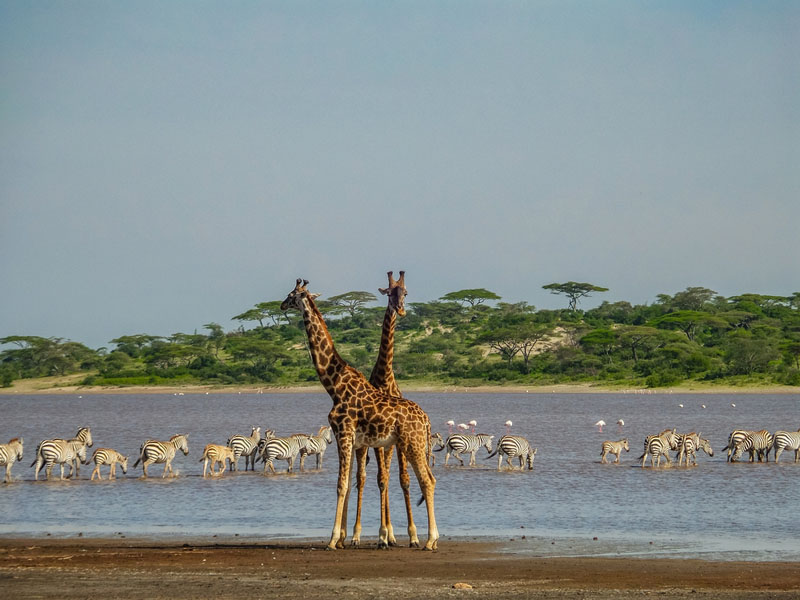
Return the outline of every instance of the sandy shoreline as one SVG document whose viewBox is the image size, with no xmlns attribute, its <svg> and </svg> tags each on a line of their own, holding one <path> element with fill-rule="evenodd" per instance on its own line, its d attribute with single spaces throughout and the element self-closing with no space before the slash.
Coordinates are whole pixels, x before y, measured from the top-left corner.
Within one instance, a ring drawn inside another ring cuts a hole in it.
<svg viewBox="0 0 800 600">
<path fill-rule="evenodd" d="M 576 394 L 780 394 L 800 394 L 800 387 L 784 386 L 727 386 L 701 385 L 670 388 L 649 389 L 614 387 L 591 383 L 560 384 L 537 386 L 503 385 L 461 386 L 403 382 L 404 394 L 428 393 L 525 394 L 549 394 L 553 393 Z M 326 393 L 319 383 L 300 386 L 265 386 L 245 385 L 225 386 L 203 385 L 163 386 L 84 386 L 78 385 L 85 375 L 57 378 L 44 378 L 14 381 L 12 387 L 0 388 L 0 395 L 73 394 L 80 395 L 103 394 L 219 394 Z"/>
<path fill-rule="evenodd" d="M 667 598 L 743 599 L 748 598 L 797 598 L 800 587 L 800 562 L 713 562 L 693 559 L 562 557 L 544 557 L 512 552 L 495 542 L 441 541 L 439 550 L 432 553 L 402 547 L 380 552 L 370 547 L 327 552 L 322 543 L 289 541 L 277 542 L 173 543 L 149 540 L 0 538 L 0 587 L 7 598 L 37 598 L 52 595 L 67 598 L 223 598 L 244 597 L 319 598 L 334 594 L 359 600 L 369 598 L 451 598 L 465 596 L 487 598 L 629 598 L 652 594 Z M 473 589 L 455 589 L 454 584 L 467 584 Z"/>
</svg>

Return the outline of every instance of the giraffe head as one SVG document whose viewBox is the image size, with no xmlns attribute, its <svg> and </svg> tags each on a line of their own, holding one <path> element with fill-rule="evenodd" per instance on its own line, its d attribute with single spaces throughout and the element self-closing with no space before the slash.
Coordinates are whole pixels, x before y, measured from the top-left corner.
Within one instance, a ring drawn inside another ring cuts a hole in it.
<svg viewBox="0 0 800 600">
<path fill-rule="evenodd" d="M 303 303 L 306 298 L 315 298 L 319 296 L 319 294 L 311 294 L 307 289 L 308 280 L 304 280 L 299 278 L 296 281 L 296 286 L 287 296 L 285 300 L 281 303 L 280 307 L 282 311 L 293 309 L 301 311 L 303 310 Z"/>
<path fill-rule="evenodd" d="M 405 316 L 404 302 L 407 291 L 404 284 L 405 271 L 400 271 L 400 276 L 398 280 L 393 279 L 393 272 L 389 270 L 388 274 L 389 288 L 379 288 L 379 292 L 383 295 L 388 295 L 389 307 L 402 317 Z"/>
</svg>

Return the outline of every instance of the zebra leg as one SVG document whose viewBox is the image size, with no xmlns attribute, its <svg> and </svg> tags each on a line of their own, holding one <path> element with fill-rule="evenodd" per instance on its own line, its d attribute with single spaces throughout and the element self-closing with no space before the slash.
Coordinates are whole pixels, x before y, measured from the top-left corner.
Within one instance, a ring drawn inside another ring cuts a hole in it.
<svg viewBox="0 0 800 600">
<path fill-rule="evenodd" d="M 476 462 L 475 458 L 476 456 L 476 451 L 474 451 L 470 453 L 469 467 L 470 466 L 475 466 Z"/>
<path fill-rule="evenodd" d="M 165 461 L 165 465 L 164 470 L 162 474 L 162 478 L 166 477 L 169 470 L 170 475 L 172 472 L 171 466 L 171 462 L 169 459 Z M 212 469 L 213 471 L 213 466 Z"/>
<path fill-rule="evenodd" d="M 616 454 L 616 458 L 614 462 L 616 464 L 618 464 L 620 462 L 621 450 Z"/>
<path fill-rule="evenodd" d="M 774 451 L 774 455 L 775 463 L 777 463 L 779 459 L 780 454 L 784 451 L 782 447 L 775 447 Z"/>
<path fill-rule="evenodd" d="M 4 481 L 4 483 L 9 483 L 11 480 L 10 474 L 11 468 L 13 463 L 9 462 L 5 465 L 6 467 L 6 471 Z"/>
<path fill-rule="evenodd" d="M 99 464 L 98 466 L 97 464 L 91 474 L 90 481 L 94 481 L 96 474 L 100 480 L 102 480 L 102 476 L 100 474 Z"/>
<path fill-rule="evenodd" d="M 355 451 L 357 470 L 356 480 L 357 492 L 357 497 L 356 518 L 353 529 L 353 536 L 351 542 L 351 546 L 359 546 L 360 542 L 361 528 L 361 513 L 363 496 L 363 492 L 366 480 L 366 461 L 369 448 L 360 448 Z"/>
</svg>

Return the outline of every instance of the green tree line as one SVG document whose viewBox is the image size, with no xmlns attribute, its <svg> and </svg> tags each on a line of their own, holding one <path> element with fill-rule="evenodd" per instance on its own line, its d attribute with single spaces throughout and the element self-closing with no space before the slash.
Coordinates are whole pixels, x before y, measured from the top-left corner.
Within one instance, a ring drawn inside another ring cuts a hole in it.
<svg viewBox="0 0 800 600">
<path fill-rule="evenodd" d="M 542 287 L 565 298 L 567 307 L 557 310 L 537 309 L 526 302 L 508 303 L 495 293 L 479 287 L 451 292 L 434 301 L 408 304 L 406 316 L 397 320 L 395 371 L 399 380 L 455 385 L 500 384 L 537 385 L 577 382 L 602 382 L 609 385 L 644 387 L 673 386 L 690 380 L 731 384 L 773 384 L 800 385 L 800 292 L 788 297 L 749 293 L 725 298 L 708 288 L 692 287 L 672 295 L 661 293 L 653 304 L 633 305 L 627 302 L 605 302 L 590 310 L 580 310 L 580 300 L 608 289 L 584 282 L 551 283 Z M 280 301 L 264 301 L 232 317 L 241 325 L 228 333 L 217 322 L 204 324 L 200 333 L 177 333 L 167 337 L 144 334 L 124 335 L 109 341 L 113 348 L 94 350 L 71 340 L 14 335 L 0 338 L 0 384 L 10 386 L 15 379 L 84 373 L 83 385 L 143 385 L 184 383 L 294 385 L 318 380 L 309 357 L 301 315 L 280 310 Z M 368 374 L 377 355 L 385 307 L 373 305 L 379 300 L 369 292 L 353 291 L 317 301 L 341 355 L 357 368 Z"/>
</svg>

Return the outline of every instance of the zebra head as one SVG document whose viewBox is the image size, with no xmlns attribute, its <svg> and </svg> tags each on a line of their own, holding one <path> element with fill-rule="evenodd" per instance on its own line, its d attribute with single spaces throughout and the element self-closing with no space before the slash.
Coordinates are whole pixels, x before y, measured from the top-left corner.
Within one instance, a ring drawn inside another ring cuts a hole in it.
<svg viewBox="0 0 800 600">
<path fill-rule="evenodd" d="M 93 447 L 93 442 L 90 429 L 89 427 L 81 427 L 76 434 L 75 438 L 80 440 L 84 442 L 88 447 Z"/>
<path fill-rule="evenodd" d="M 528 470 L 532 470 L 533 469 L 533 465 L 538 448 L 535 448 L 531 450 L 530 449 L 526 457 L 526 459 Z"/>
<path fill-rule="evenodd" d="M 23 456 L 23 438 L 15 438 L 10 440 L 8 444 L 15 448 L 16 458 L 17 462 L 21 461 Z"/>
<path fill-rule="evenodd" d="M 178 434 L 171 437 L 170 440 L 175 446 L 178 449 L 182 451 L 184 455 L 188 455 L 189 451 L 188 446 L 188 434 Z"/>
<path fill-rule="evenodd" d="M 332 444 L 334 440 L 333 439 L 332 430 L 330 426 L 327 426 L 323 428 L 322 434 L 323 438 L 327 443 Z"/>
<path fill-rule="evenodd" d="M 713 457 L 714 455 L 713 450 L 710 444 L 709 440 L 701 438 L 699 442 L 698 448 L 704 451 L 708 456 Z"/>
<path fill-rule="evenodd" d="M 253 427 L 251 433 L 251 437 L 258 438 L 256 439 L 260 438 L 260 426 L 255 426 L 257 427 Z"/>
<path fill-rule="evenodd" d="M 128 463 L 129 457 L 125 456 L 121 458 L 120 464 L 122 469 L 123 474 L 127 474 Z"/>
<path fill-rule="evenodd" d="M 744 451 L 744 439 L 734 445 L 733 452 L 731 456 L 731 462 L 738 461 L 741 457 Z"/>
<path fill-rule="evenodd" d="M 87 459 L 87 446 L 84 441 L 73 442 L 74 446 L 73 447 L 76 455 L 82 464 L 89 464 L 89 461 Z"/>
<path fill-rule="evenodd" d="M 628 439 L 626 438 L 622 440 L 621 439 L 622 447 L 626 452 L 629 452 L 630 449 Z"/>
<path fill-rule="evenodd" d="M 492 452 L 493 448 L 492 440 L 494 439 L 494 435 L 486 436 L 485 435 L 482 437 L 486 437 L 486 441 L 483 445 L 487 450 L 488 454 Z"/>
</svg>

